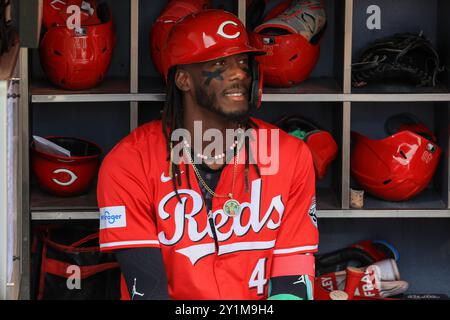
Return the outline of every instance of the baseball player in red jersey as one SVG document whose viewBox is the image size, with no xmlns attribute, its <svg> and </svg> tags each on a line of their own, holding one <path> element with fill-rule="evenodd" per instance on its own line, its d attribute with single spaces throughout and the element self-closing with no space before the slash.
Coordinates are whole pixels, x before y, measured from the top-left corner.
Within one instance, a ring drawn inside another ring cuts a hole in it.
<svg viewBox="0 0 450 320">
<path fill-rule="evenodd" d="M 245 28 L 238 18 L 222 10 L 207 10 L 187 16 L 173 27 L 165 49 L 164 74 L 167 81 L 167 97 L 162 120 L 152 121 L 138 128 L 117 144 L 104 160 L 100 169 L 98 187 L 98 202 L 100 209 L 100 250 L 115 252 L 123 273 L 123 298 L 146 299 L 313 299 L 314 253 L 318 248 L 317 219 L 315 213 L 315 177 L 310 151 L 302 141 L 283 132 L 274 126 L 249 116 L 249 111 L 260 103 L 260 82 L 257 65 L 252 56 L 263 53 L 250 46 Z M 214 129 L 225 136 L 225 131 L 240 128 L 250 133 L 247 138 L 242 135 L 231 142 L 223 138 L 223 153 L 204 153 L 206 142 L 199 148 L 192 142 L 209 129 Z M 191 135 L 192 141 L 174 139 L 172 134 L 182 128 Z M 271 156 L 270 164 L 262 159 L 260 150 Z M 179 146 L 180 162 L 175 161 L 175 145 Z M 195 121 L 200 121 L 203 132 L 198 132 Z M 266 140 L 260 137 L 267 133 Z"/>
</svg>

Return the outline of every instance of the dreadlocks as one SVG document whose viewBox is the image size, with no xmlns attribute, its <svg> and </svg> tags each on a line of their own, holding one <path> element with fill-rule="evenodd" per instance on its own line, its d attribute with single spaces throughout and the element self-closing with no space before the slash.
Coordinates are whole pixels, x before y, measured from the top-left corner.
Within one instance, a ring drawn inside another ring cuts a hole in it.
<svg viewBox="0 0 450 320">
<path fill-rule="evenodd" d="M 178 192 L 177 185 L 181 187 L 181 174 L 179 166 L 172 161 L 173 157 L 173 143 L 171 140 L 171 133 L 177 129 L 183 127 L 183 113 L 182 96 L 180 91 L 175 84 L 175 76 L 177 69 L 176 67 L 172 67 L 169 71 L 166 89 L 166 98 L 162 115 L 162 128 L 166 143 L 167 156 L 166 161 L 169 161 L 169 171 L 172 181 L 173 188 L 176 194 L 178 201 L 182 203 L 181 198 Z M 245 135 L 245 180 L 246 192 L 248 192 L 248 184 L 249 160 L 251 160 L 258 176 L 261 177 L 259 168 L 253 158 L 251 152 L 249 145 L 249 137 Z M 243 124 L 245 128 L 258 128 L 258 125 L 252 120 L 249 117 Z M 186 161 L 185 166 L 186 166 L 185 170 L 189 188 L 191 188 L 188 163 Z"/>
</svg>

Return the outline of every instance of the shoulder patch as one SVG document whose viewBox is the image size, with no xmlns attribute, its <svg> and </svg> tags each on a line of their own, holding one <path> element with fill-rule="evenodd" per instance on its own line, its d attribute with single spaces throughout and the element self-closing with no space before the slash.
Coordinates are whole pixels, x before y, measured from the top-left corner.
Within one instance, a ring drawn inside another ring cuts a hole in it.
<svg viewBox="0 0 450 320">
<path fill-rule="evenodd" d="M 126 227 L 126 210 L 125 206 L 112 206 L 110 207 L 106 207 L 100 208 L 100 229 L 118 228 L 122 227 Z"/>
<path fill-rule="evenodd" d="M 311 204 L 309 210 L 308 209 L 308 214 L 312 222 L 315 226 L 317 229 L 317 223 L 318 221 L 316 213 L 316 198 L 314 195 L 311 200 Z"/>
</svg>

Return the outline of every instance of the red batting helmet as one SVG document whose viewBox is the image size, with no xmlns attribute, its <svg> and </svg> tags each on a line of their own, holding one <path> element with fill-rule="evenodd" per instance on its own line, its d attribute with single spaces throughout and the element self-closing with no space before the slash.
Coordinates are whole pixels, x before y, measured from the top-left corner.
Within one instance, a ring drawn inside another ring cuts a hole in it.
<svg viewBox="0 0 450 320">
<path fill-rule="evenodd" d="M 171 68 L 177 65 L 197 63 L 213 60 L 220 58 L 243 53 L 264 54 L 264 51 L 253 47 L 249 44 L 247 32 L 241 21 L 234 15 L 226 11 L 214 9 L 200 11 L 187 16 L 174 25 L 171 31 L 167 42 L 164 48 L 165 56 L 163 59 L 163 72 L 166 79 Z"/>
<path fill-rule="evenodd" d="M 326 175 L 327 169 L 331 162 L 337 157 L 338 147 L 334 139 L 330 133 L 322 130 L 308 120 L 298 116 L 291 116 L 282 119 L 275 124 L 285 131 L 303 140 L 308 146 L 311 152 L 314 166 L 317 177 L 320 179 Z"/>
<path fill-rule="evenodd" d="M 399 132 L 384 139 L 378 140 L 372 140 L 356 132 L 352 132 L 352 139 L 354 143 L 351 156 L 351 172 L 356 181 L 368 192 L 375 196 L 385 200 L 394 201 L 400 201 L 409 199 L 422 191 L 428 184 L 431 180 L 436 170 L 441 153 L 441 148 L 432 141 L 414 132 L 407 130 Z"/>
<path fill-rule="evenodd" d="M 49 153 L 42 150 L 38 150 L 34 142 L 31 144 L 32 166 L 33 170 L 41 187 L 53 194 L 60 196 L 72 196 L 81 194 L 87 191 L 96 176 L 98 171 L 99 159 L 102 152 L 101 148 L 97 144 L 82 139 L 66 137 L 44 137 L 58 145 L 71 151 L 71 156 L 62 156 Z"/>
<path fill-rule="evenodd" d="M 102 22 L 101 24 L 82 26 L 81 30 L 69 29 L 65 26 L 51 27 L 45 34 L 40 45 L 40 56 L 41 64 L 45 72 L 52 83 L 63 88 L 75 90 L 92 88 L 102 81 L 108 69 L 111 59 L 113 49 L 115 45 L 115 38 L 111 13 L 109 7 L 105 4 L 100 4 L 97 9 L 98 16 Z"/>
<path fill-rule="evenodd" d="M 300 83 L 308 77 L 316 65 L 319 57 L 320 49 L 320 45 L 311 45 L 303 36 L 296 34 L 272 35 L 261 33 L 252 33 L 250 37 L 254 46 L 265 50 L 267 55 L 256 58 L 261 65 L 264 78 L 264 85 L 275 87 L 289 87 Z"/>
<path fill-rule="evenodd" d="M 163 74 L 167 81 L 169 70 L 173 67 L 179 65 L 204 62 L 243 53 L 258 55 L 266 53 L 250 45 L 246 29 L 238 17 L 226 11 L 214 9 L 210 9 L 191 14 L 180 20 L 174 25 L 170 32 L 168 40 L 163 50 L 166 54 L 163 57 Z M 251 63 L 252 83 L 249 102 L 252 106 L 259 107 L 261 102 L 262 88 L 262 78 L 259 71 L 259 65 L 255 61 Z"/>
<path fill-rule="evenodd" d="M 152 27 L 150 33 L 150 46 L 151 56 L 156 69 L 161 74 L 163 74 L 163 68 L 161 60 L 162 49 L 167 40 L 170 30 L 177 21 L 186 16 L 192 13 L 207 9 L 210 5 L 210 0 L 172 0 L 167 5 Z"/>
</svg>

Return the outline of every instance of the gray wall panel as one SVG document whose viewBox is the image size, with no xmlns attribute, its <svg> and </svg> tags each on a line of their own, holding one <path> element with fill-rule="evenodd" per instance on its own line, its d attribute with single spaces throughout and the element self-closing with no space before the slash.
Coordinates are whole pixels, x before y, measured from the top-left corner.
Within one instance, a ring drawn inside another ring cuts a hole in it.
<svg viewBox="0 0 450 320">
<path fill-rule="evenodd" d="M 353 15 L 354 13 L 353 28 L 353 55 L 354 59 L 368 44 L 381 37 L 389 36 L 395 33 L 406 32 L 418 32 L 422 31 L 435 45 L 437 41 L 437 29 L 436 16 L 438 8 L 438 2 L 435 0 L 422 1 L 424 0 L 375 0 L 356 0 L 354 3 Z M 381 10 L 381 30 L 369 30 L 366 26 L 366 21 L 369 16 L 366 12 L 368 5 L 378 5 Z"/>
<path fill-rule="evenodd" d="M 32 109 L 32 129 L 31 134 L 44 136 L 47 135 L 54 135 L 73 136 L 90 140 L 100 145 L 103 150 L 103 156 L 107 154 L 119 140 L 126 136 L 129 132 L 129 103 L 90 103 L 42 104 L 34 105 Z"/>
</svg>

